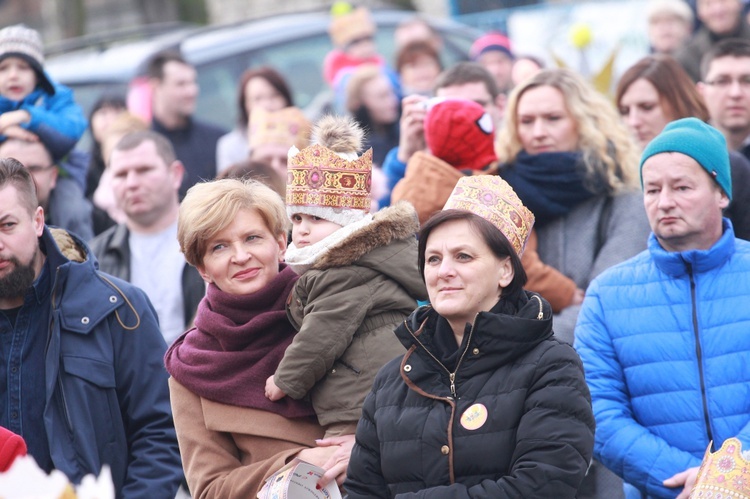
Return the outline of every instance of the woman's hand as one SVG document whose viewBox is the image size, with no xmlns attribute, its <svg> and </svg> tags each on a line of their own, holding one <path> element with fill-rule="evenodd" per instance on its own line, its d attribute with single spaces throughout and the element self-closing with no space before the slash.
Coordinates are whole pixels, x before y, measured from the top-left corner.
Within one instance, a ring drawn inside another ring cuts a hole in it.
<svg viewBox="0 0 750 499">
<path fill-rule="evenodd" d="M 278 388 L 273 379 L 273 375 L 267 379 L 265 389 L 265 395 L 269 400 L 273 401 L 277 401 L 286 396 L 286 394 L 279 388 Z"/>
<path fill-rule="evenodd" d="M 329 460 L 333 454 L 337 451 L 337 447 L 314 447 L 301 450 L 295 457 L 303 461 L 322 468 Z"/>
<path fill-rule="evenodd" d="M 585 297 L 585 291 L 579 288 L 576 288 L 571 301 L 571 305 L 578 305 L 582 304 Z"/>
<path fill-rule="evenodd" d="M 402 113 L 400 121 L 400 132 L 399 149 L 397 159 L 405 164 L 413 154 L 425 148 L 424 133 L 424 120 L 427 112 L 426 107 L 428 98 L 418 95 L 410 95 L 402 99 Z"/>
<path fill-rule="evenodd" d="M 322 468 L 326 470 L 325 474 L 320 478 L 317 484 L 319 489 L 334 479 L 338 485 L 342 485 L 346 477 L 346 473 L 351 454 L 355 441 L 355 435 L 344 435 L 315 441 L 320 448 L 335 448 L 335 451 L 323 465 Z"/>
</svg>

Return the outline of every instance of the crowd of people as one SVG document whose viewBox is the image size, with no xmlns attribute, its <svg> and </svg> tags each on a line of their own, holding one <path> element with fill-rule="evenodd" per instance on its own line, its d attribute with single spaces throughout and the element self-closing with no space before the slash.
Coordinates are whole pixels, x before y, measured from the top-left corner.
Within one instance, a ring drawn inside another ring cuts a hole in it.
<svg viewBox="0 0 750 499">
<path fill-rule="evenodd" d="M 295 106 L 291 86 L 273 66 L 249 67 L 238 82 L 236 127 L 229 132 L 195 117 L 196 71 L 178 52 L 160 52 L 148 63 L 148 112 L 130 107 L 125 96 L 104 93 L 86 118 L 71 91 L 46 75 L 40 33 L 21 25 L 0 29 L 0 469 L 7 470 L 16 455 L 28 453 L 43 471 L 61 470 L 73 484 L 109 465 L 117 497 L 174 498 L 179 489 L 200 498 L 255 497 L 269 477 L 296 459 L 322 467 L 318 488 L 333 483 L 351 498 L 469 497 L 687 498 L 706 475 L 698 473 L 704 454 L 750 444 L 750 340 L 742 336 L 750 318 L 750 61 L 750 29 L 741 0 L 696 0 L 694 10 L 684 0 L 652 0 L 647 11 L 651 52 L 620 75 L 609 97 L 572 69 L 548 68 L 537 54 L 516 54 L 506 34 L 491 32 L 477 39 L 463 62 L 443 67 L 442 42 L 428 22 L 416 16 L 397 29 L 392 60 L 377 52 L 375 26 L 366 7 L 332 10 L 330 51 L 321 70 L 334 96 L 325 115 L 311 117 Z M 722 497 L 750 497 L 750 468 L 738 480 L 721 479 L 711 486 Z M 93 142 L 89 152 L 75 149 L 87 126 Z"/>
</svg>

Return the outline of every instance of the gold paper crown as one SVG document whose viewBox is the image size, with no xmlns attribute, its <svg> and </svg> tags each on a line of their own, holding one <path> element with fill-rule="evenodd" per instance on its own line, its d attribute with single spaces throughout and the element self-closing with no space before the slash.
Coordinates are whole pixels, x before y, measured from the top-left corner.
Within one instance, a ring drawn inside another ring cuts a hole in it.
<svg viewBox="0 0 750 499">
<path fill-rule="evenodd" d="M 300 149 L 308 145 L 311 131 L 311 125 L 300 109 L 293 107 L 288 107 L 281 110 L 270 112 L 260 108 L 253 109 L 251 114 L 248 140 L 251 148 L 261 145 L 275 144 L 288 148 L 293 145 Z"/>
<path fill-rule="evenodd" d="M 445 205 L 443 209 L 456 209 L 469 211 L 483 218 L 493 224 L 509 241 L 519 256 L 522 254 L 534 223 L 535 218 L 532 212 L 525 207 L 510 185 L 497 175 L 477 175 L 463 177 L 459 180 Z"/>
<path fill-rule="evenodd" d="M 305 148 L 289 159 L 287 177 L 286 202 L 288 206 L 316 206 L 330 208 L 342 208 L 363 210 L 368 213 L 372 205 L 370 197 L 372 168 L 372 148 L 355 160 L 347 161 L 326 147 L 317 144 Z"/>
<path fill-rule="evenodd" d="M 694 485 L 689 497 L 694 498 L 750 499 L 750 463 L 741 454 L 741 443 L 736 437 L 725 440 L 721 448 L 715 452 L 711 453 L 711 444 L 708 446 Z"/>
<path fill-rule="evenodd" d="M 374 36 L 377 28 L 371 19 L 369 10 L 364 7 L 360 7 L 347 13 L 336 15 L 332 18 L 329 28 L 329 34 L 334 44 L 339 47 L 343 47 L 355 39 L 367 36 Z"/>
</svg>

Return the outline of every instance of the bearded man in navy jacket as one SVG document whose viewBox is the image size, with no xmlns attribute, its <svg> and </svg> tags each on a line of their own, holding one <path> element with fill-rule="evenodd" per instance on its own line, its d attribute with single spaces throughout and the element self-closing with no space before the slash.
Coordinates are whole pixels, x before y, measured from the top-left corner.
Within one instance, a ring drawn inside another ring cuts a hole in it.
<svg viewBox="0 0 750 499">
<path fill-rule="evenodd" d="M 99 474 L 103 465 L 109 465 L 117 497 L 174 498 L 183 474 L 169 400 L 166 371 L 162 361 L 166 348 L 153 307 L 142 290 L 98 271 L 95 258 L 81 238 L 62 229 L 46 227 L 43 210 L 38 203 L 34 183 L 28 169 L 14 158 L 0 158 L 0 425 L 24 437 L 30 455 L 44 471 L 61 470 L 76 484 L 87 474 Z"/>
</svg>

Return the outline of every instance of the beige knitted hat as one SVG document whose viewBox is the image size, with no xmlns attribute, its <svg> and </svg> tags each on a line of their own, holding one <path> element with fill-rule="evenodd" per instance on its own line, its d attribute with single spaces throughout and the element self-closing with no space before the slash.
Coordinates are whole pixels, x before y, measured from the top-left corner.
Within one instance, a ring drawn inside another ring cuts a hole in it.
<svg viewBox="0 0 750 499">
<path fill-rule="evenodd" d="M 20 24 L 6 27 L 0 30 L 0 60 L 13 56 L 18 57 L 26 61 L 34 70 L 37 76 L 38 83 L 44 91 L 51 95 L 55 93 L 54 87 L 43 69 L 44 57 L 42 39 L 37 31 Z"/>
</svg>

